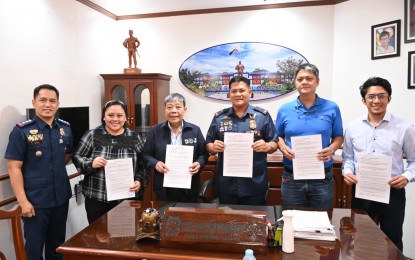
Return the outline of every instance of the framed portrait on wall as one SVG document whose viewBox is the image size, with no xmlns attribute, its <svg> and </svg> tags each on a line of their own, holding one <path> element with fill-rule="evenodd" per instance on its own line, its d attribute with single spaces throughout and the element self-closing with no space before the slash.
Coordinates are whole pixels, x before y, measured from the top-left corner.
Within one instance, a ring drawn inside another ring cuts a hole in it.
<svg viewBox="0 0 415 260">
<path fill-rule="evenodd" d="M 371 26 L 371 60 L 378 59 L 387 58 L 400 56 L 400 26 L 401 20 L 397 20 L 388 22 Z"/>
<path fill-rule="evenodd" d="M 405 43 L 414 42 L 415 42 L 415 0 L 404 0 L 405 2 L 404 8 L 405 12 L 404 17 L 404 22 L 405 28 L 404 27 L 405 38 L 404 36 Z"/>
<path fill-rule="evenodd" d="M 413 52 L 408 52 L 408 89 L 415 89 L 415 51 L 411 51 Z"/>
</svg>

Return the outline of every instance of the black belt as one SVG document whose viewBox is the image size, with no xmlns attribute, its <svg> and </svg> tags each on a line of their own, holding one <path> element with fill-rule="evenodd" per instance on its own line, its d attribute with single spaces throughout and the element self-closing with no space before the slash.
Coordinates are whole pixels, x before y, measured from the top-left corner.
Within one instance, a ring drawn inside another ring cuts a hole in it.
<svg viewBox="0 0 415 260">
<path fill-rule="evenodd" d="M 284 171 L 289 172 L 287 173 L 293 174 L 293 169 L 290 169 L 284 166 Z M 325 174 L 326 173 L 330 172 L 332 170 L 332 166 L 330 166 L 324 169 Z"/>
</svg>

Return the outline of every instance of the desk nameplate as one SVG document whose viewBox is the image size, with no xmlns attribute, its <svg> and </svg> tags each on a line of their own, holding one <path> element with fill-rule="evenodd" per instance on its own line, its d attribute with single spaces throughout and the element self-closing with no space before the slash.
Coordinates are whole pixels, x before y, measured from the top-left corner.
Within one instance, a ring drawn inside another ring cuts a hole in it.
<svg viewBox="0 0 415 260">
<path fill-rule="evenodd" d="M 206 250 L 243 252 L 248 248 L 252 248 L 255 252 L 267 254 L 267 223 L 266 212 L 260 211 L 212 209 L 170 207 L 165 211 L 161 227 L 160 242 L 160 247 L 167 247 Z"/>
</svg>

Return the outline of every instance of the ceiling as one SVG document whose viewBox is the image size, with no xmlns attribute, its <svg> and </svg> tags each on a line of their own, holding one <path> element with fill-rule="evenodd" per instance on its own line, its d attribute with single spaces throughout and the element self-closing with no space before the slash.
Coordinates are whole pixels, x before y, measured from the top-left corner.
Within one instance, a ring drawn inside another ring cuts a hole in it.
<svg viewBox="0 0 415 260">
<path fill-rule="evenodd" d="M 227 12 L 280 8 L 306 6 L 331 5 L 347 1 L 349 0 L 75 0 L 86 5 L 101 13 L 110 17 L 116 20 L 137 19 L 174 16 L 196 14 Z"/>
</svg>

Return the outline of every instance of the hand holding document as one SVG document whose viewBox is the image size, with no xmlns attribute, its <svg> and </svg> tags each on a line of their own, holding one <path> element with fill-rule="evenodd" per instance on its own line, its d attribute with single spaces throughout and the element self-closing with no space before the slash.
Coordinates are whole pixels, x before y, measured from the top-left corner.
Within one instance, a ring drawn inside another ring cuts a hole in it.
<svg viewBox="0 0 415 260">
<path fill-rule="evenodd" d="M 224 137 L 224 142 L 226 146 L 224 151 L 223 168 L 223 176 L 236 177 L 241 177 L 252 178 L 253 160 L 253 150 L 252 145 L 254 138 L 252 133 L 233 133 L 225 132 Z"/>
<path fill-rule="evenodd" d="M 337 237 L 328 217 L 327 211 L 309 211 L 293 210 L 294 212 L 293 222 L 294 236 L 295 238 L 312 239 L 316 240 L 335 241 Z"/>
<path fill-rule="evenodd" d="M 306 179 L 325 179 L 324 166 L 324 162 L 317 159 L 317 153 L 322 150 L 322 143 L 321 136 L 319 133 L 318 135 L 302 136 L 291 137 L 292 148 L 295 153 L 295 157 L 293 160 L 293 176 L 295 180 Z"/>
<path fill-rule="evenodd" d="M 166 150 L 166 159 L 165 164 L 169 169 L 168 173 L 164 175 L 163 187 L 181 188 L 190 189 L 191 185 L 192 176 L 189 172 L 189 166 L 192 164 L 194 147 L 186 145 L 167 145 Z"/>
<path fill-rule="evenodd" d="M 107 163 L 105 167 L 106 189 L 107 191 L 107 200 L 109 201 L 134 197 L 135 193 L 129 190 L 134 183 L 134 178 L 133 169 L 132 158 L 128 158 L 124 159 L 107 160 Z"/>
<path fill-rule="evenodd" d="M 380 202 L 388 204 L 390 195 L 390 185 L 387 183 L 391 176 L 392 162 L 392 156 L 359 155 L 357 157 L 357 169 L 356 176 L 358 179 L 356 186 L 356 190 L 355 197 Z"/>
</svg>

